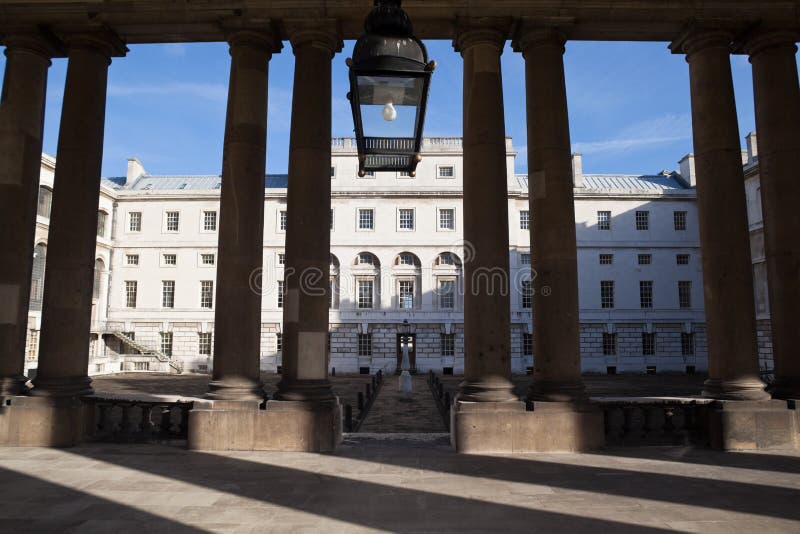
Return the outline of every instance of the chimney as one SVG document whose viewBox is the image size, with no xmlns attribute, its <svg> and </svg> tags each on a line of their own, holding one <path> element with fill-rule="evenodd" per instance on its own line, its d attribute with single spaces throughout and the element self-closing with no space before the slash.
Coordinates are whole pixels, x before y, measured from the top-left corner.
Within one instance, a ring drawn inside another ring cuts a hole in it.
<svg viewBox="0 0 800 534">
<path fill-rule="evenodd" d="M 696 187 L 695 161 L 695 157 L 693 153 L 690 153 L 683 157 L 679 162 L 680 168 L 680 174 L 688 186 L 692 187 Z"/>
<path fill-rule="evenodd" d="M 749 164 L 754 163 L 758 156 L 758 152 L 757 137 L 756 132 L 750 132 L 746 137 L 747 151 L 748 159 L 747 163 Z"/>
<path fill-rule="evenodd" d="M 573 186 L 577 188 L 583 188 L 582 153 L 574 153 L 572 157 Z"/>
<path fill-rule="evenodd" d="M 128 159 L 127 171 L 125 185 L 129 185 L 138 178 L 143 175 L 147 175 L 147 172 L 140 161 L 136 157 L 132 157 Z"/>
</svg>

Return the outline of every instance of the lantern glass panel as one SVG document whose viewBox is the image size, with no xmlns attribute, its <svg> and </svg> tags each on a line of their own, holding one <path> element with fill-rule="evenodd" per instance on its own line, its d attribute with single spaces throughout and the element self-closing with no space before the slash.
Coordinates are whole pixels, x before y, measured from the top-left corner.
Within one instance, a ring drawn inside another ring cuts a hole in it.
<svg viewBox="0 0 800 534">
<path fill-rule="evenodd" d="M 359 102 L 361 106 L 361 117 L 364 136 L 376 138 L 414 138 L 416 135 L 418 112 L 424 89 L 424 79 L 420 77 L 405 77 L 371 76 L 357 75 Z M 388 104 L 392 105 L 396 114 L 395 120 L 387 121 L 385 117 L 385 109 Z"/>
</svg>

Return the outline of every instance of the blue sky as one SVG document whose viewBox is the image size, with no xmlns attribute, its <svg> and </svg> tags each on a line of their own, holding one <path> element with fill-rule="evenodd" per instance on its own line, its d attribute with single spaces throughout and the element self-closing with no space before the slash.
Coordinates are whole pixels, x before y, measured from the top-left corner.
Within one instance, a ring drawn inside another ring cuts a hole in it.
<svg viewBox="0 0 800 534">
<path fill-rule="evenodd" d="M 630 43 L 568 42 L 565 63 L 573 150 L 583 152 L 585 173 L 654 173 L 664 169 L 676 169 L 678 159 L 692 150 L 688 68 L 683 56 L 670 54 L 666 43 Z M 229 65 L 227 46 L 223 43 L 199 44 L 134 45 L 126 58 L 115 58 L 110 68 L 103 165 L 103 176 L 124 176 L 128 156 L 138 156 L 151 174 L 220 173 Z M 462 60 L 447 41 L 427 41 L 430 57 L 439 63 L 432 82 L 425 133 L 429 136 L 461 136 L 462 121 Z M 286 173 L 292 96 L 293 56 L 288 46 L 270 61 L 267 172 Z M 522 57 L 507 47 L 503 55 L 506 128 L 519 152 L 515 172 L 527 173 L 524 63 Z M 352 51 L 353 42 L 346 42 L 344 50 L 333 61 L 333 136 L 352 136 L 352 120 L 345 96 L 348 84 L 345 60 Z M 50 70 L 45 127 L 44 151 L 56 154 L 59 118 L 66 71 L 66 59 L 55 59 Z M 754 128 L 751 69 L 746 57 L 734 56 L 732 62 L 741 138 Z M 5 65 L 4 55 L 0 61 L 0 77 Z"/>
</svg>

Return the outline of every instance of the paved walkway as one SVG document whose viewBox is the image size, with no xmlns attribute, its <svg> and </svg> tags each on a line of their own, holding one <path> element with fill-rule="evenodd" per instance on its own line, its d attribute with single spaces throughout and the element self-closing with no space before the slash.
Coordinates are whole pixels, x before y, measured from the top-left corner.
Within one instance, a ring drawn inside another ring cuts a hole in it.
<svg viewBox="0 0 800 534">
<path fill-rule="evenodd" d="M 365 433 L 439 433 L 447 431 L 440 416 L 424 375 L 413 375 L 413 396 L 409 399 L 405 399 L 400 396 L 398 386 L 399 376 L 392 374 L 385 377 L 385 381 L 373 405 L 359 431 Z"/>
<path fill-rule="evenodd" d="M 444 438 L 363 440 L 351 436 L 336 455 L 268 452 L 206 453 L 152 445 L 85 445 L 70 449 L 0 448 L 0 532 L 17 534 L 116 533 L 356 533 L 360 532 L 559 533 L 612 533 L 659 534 L 673 531 L 730 534 L 800 533 L 800 455 L 789 456 L 658 448 L 604 452 L 597 454 L 549 454 L 509 456 L 471 456 L 454 454 Z"/>
</svg>

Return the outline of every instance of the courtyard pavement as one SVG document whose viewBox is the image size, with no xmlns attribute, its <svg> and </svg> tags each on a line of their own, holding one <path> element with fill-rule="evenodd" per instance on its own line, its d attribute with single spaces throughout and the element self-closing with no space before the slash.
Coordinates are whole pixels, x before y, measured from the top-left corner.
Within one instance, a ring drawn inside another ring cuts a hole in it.
<svg viewBox="0 0 800 534">
<path fill-rule="evenodd" d="M 592 454 L 548 454 L 505 456 L 455 455 L 443 435 L 429 434 L 403 438 L 349 436 L 337 454 L 252 452 L 224 453 L 197 452 L 157 445 L 84 445 L 70 449 L 0 448 L 0 532 L 7 533 L 239 533 L 463 532 L 472 533 L 616 533 L 656 534 L 664 532 L 745 533 L 800 533 L 800 455 L 728 453 L 678 448 L 615 449 Z"/>
</svg>

